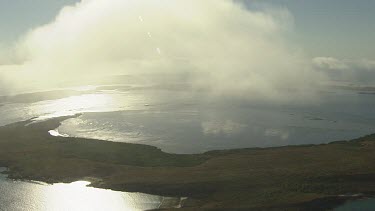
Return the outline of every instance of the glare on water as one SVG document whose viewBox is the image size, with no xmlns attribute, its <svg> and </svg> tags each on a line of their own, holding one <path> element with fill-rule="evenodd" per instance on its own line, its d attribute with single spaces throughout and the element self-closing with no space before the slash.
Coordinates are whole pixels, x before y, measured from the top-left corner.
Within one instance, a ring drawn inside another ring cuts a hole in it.
<svg viewBox="0 0 375 211">
<path fill-rule="evenodd" d="M 85 87 L 80 87 L 79 90 L 92 90 L 84 94 L 52 100 L 46 100 L 33 103 L 14 103 L 4 104 L 0 109 L 0 125 L 7 124 L 36 117 L 35 121 L 61 116 L 72 115 L 80 113 L 81 116 L 63 121 L 61 126 L 49 132 L 52 136 L 67 136 L 152 145 L 158 147 L 167 152 L 180 153 L 197 153 L 210 150 L 235 148 L 281 146 L 288 145 L 324 143 L 335 140 L 351 139 L 373 132 L 373 127 L 375 120 L 373 109 L 375 98 L 370 98 L 366 95 L 359 95 L 355 92 L 326 93 L 319 105 L 272 105 L 265 103 L 256 103 L 246 100 L 236 99 L 215 98 L 204 92 L 193 92 L 183 89 L 186 87 L 158 89 L 140 86 L 134 87 L 116 85 L 101 88 Z"/>
<path fill-rule="evenodd" d="M 43 193 L 44 199 L 46 202 L 46 207 L 49 210 L 88 210 L 92 211 L 93 210 L 140 210 L 158 208 L 162 200 L 162 197 L 136 193 L 120 193 L 114 191 L 85 187 L 91 183 L 83 181 L 79 181 L 69 184 L 56 184 L 51 186 L 48 190 Z"/>
<path fill-rule="evenodd" d="M 34 182 L 27 182 L 8 180 L 5 175 L 0 175 L 0 210 L 33 211 L 98 211 L 109 210 L 113 211 L 134 210 L 147 210 L 161 208 L 179 207 L 180 203 L 180 199 L 139 193 L 132 193 L 120 192 L 90 187 L 86 187 L 91 183 L 84 181 L 79 181 L 68 184 L 61 183 L 50 185 Z"/>
</svg>

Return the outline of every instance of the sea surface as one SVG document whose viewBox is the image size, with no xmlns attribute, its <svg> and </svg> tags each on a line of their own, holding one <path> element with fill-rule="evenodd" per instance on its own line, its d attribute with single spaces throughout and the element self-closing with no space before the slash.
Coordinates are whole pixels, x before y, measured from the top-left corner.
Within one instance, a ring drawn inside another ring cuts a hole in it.
<svg viewBox="0 0 375 211">
<path fill-rule="evenodd" d="M 134 210 L 147 210 L 161 208 L 178 208 L 183 199 L 177 198 L 167 197 L 138 193 L 130 193 L 99 189 L 90 187 L 85 187 L 90 183 L 83 181 L 79 181 L 68 184 L 56 184 L 50 185 L 38 182 L 15 181 L 6 178 L 6 175 L 0 173 L 0 210 L 3 211 L 98 211 L 109 210 L 113 211 Z"/>
<path fill-rule="evenodd" d="M 263 147 L 326 143 L 339 140 L 347 140 L 374 133 L 375 119 L 375 94 L 362 94 L 352 90 L 329 90 L 321 93 L 318 99 L 304 103 L 287 103 L 265 102 L 250 99 L 232 98 L 211 95 L 205 92 L 192 91 L 183 86 L 151 87 L 118 85 L 114 86 L 93 86 L 68 88 L 80 92 L 67 96 L 58 97 L 59 91 L 51 98 L 32 99 L 33 93 L 27 94 L 12 100 L 7 99 L 0 102 L 0 126 L 32 118 L 35 122 L 55 117 L 77 114 L 82 115 L 63 121 L 61 127 L 45 132 L 55 136 L 68 136 L 92 138 L 107 141 L 145 144 L 158 147 L 164 151 L 174 153 L 200 153 L 211 150 L 253 147 Z M 87 182 L 81 181 L 70 184 L 59 184 L 49 185 L 41 183 L 8 180 L 4 175 L 0 175 L 0 210 L 141 210 L 179 206 L 181 199 L 169 198 L 138 193 L 125 193 L 86 187 Z M 347 210 L 361 202 L 354 202 L 354 205 L 349 204 L 337 210 Z"/>
<path fill-rule="evenodd" d="M 199 153 L 211 150 L 253 147 L 266 147 L 292 145 L 325 143 L 340 140 L 347 140 L 374 133 L 375 119 L 375 95 L 369 94 L 361 94 L 355 91 L 347 90 L 333 90 L 322 92 L 317 99 L 306 103 L 289 103 L 261 102 L 250 99 L 214 97 L 208 93 L 193 91 L 178 86 L 162 87 L 135 87 L 122 85 L 99 87 L 92 86 L 73 89 L 86 91 L 80 94 L 57 99 L 32 102 L 3 102 L 0 108 L 0 125 L 5 125 L 11 123 L 36 117 L 36 121 L 56 117 L 81 113 L 81 116 L 64 121 L 60 127 L 53 134 L 57 135 L 81 137 L 121 142 L 145 144 L 158 147 L 167 152 L 176 153 Z"/>
<path fill-rule="evenodd" d="M 370 198 L 368 199 L 364 199 L 352 201 L 350 201 L 334 209 L 334 211 L 371 211 L 375 210 L 375 200 L 374 198 Z"/>
</svg>

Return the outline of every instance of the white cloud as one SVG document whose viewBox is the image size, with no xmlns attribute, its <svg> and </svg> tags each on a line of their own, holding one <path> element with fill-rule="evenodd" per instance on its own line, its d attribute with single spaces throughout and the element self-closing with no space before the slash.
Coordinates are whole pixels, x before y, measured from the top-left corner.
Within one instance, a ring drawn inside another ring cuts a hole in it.
<svg viewBox="0 0 375 211">
<path fill-rule="evenodd" d="M 348 59 L 341 59 L 330 57 L 317 57 L 312 59 L 312 63 L 317 67 L 323 69 L 341 70 L 354 69 L 361 69 L 374 70 L 375 68 L 375 60 L 363 59 L 350 60 Z"/>
<path fill-rule="evenodd" d="M 312 60 L 313 65 L 318 69 L 326 74 L 331 80 L 346 81 L 346 82 L 364 84 L 374 83 L 375 75 L 375 60 L 361 59 L 352 60 L 346 59 L 339 59 L 331 57 L 317 57 Z"/>
<path fill-rule="evenodd" d="M 347 64 L 344 62 L 332 57 L 317 57 L 313 59 L 313 63 L 316 67 L 326 69 L 343 70 L 347 69 L 349 68 Z"/>
<path fill-rule="evenodd" d="M 213 93 L 253 98 L 257 97 L 280 100 L 296 99 L 295 95 L 309 98 L 306 91 L 315 86 L 316 81 L 322 80 L 323 76 L 311 70 L 307 64 L 308 60 L 289 42 L 284 38 L 293 22 L 292 15 L 284 8 L 265 8 L 255 11 L 249 10 L 231 0 L 184 0 L 180 1 L 170 0 L 153 1 L 143 0 L 84 0 L 76 5 L 65 7 L 51 23 L 32 30 L 19 42 L 17 49 L 18 55 L 26 60 L 19 67 L 18 75 L 11 77 L 22 84 L 23 79 L 32 79 L 39 86 L 45 83 L 53 83 L 57 81 L 111 74 L 157 73 L 161 72 L 174 73 L 189 72 L 196 87 L 211 90 Z"/>
<path fill-rule="evenodd" d="M 360 60 L 356 62 L 356 66 L 362 69 L 365 69 L 375 71 L 375 60 L 363 59 Z"/>
</svg>

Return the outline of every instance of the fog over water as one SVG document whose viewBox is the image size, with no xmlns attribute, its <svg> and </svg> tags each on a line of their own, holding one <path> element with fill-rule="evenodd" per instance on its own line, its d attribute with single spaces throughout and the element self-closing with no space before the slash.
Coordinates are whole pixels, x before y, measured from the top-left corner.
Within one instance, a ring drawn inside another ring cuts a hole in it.
<svg viewBox="0 0 375 211">
<path fill-rule="evenodd" d="M 262 147 L 325 143 L 334 141 L 354 138 L 372 133 L 375 122 L 375 117 L 373 105 L 375 101 L 372 94 L 361 94 L 356 91 L 350 90 L 331 89 L 321 93 L 321 99 L 314 104 L 292 103 L 276 103 L 253 101 L 246 99 L 223 97 L 214 97 L 208 92 L 195 92 L 188 89 L 183 85 L 145 87 L 137 86 L 100 86 L 80 87 L 75 90 L 86 90 L 86 93 L 52 100 L 45 100 L 29 103 L 5 103 L 0 109 L 2 125 L 18 121 L 36 117 L 35 121 L 40 121 L 44 119 L 81 113 L 83 115 L 64 121 L 54 134 L 57 135 L 82 137 L 120 142 L 147 144 L 159 147 L 164 151 L 175 153 L 199 153 L 211 150 L 251 147 Z"/>
<path fill-rule="evenodd" d="M 295 18 L 288 8 L 275 4 L 251 5 L 242 1 L 216 0 L 163 1 L 163 6 L 144 0 L 87 0 L 66 6 L 48 23 L 34 28 L 17 41 L 0 68 L 0 89 L 1 95 L 77 87 L 72 89 L 80 93 L 61 94 L 57 92 L 52 99 L 36 96 L 9 98 L 3 98 L 0 110 L 2 125 L 35 117 L 39 120 L 52 117 L 83 113 L 80 117 L 65 120 L 58 130 L 60 134 L 114 141 L 147 144 L 159 147 L 165 151 L 179 153 L 194 153 L 217 149 L 277 146 L 294 144 L 323 143 L 336 140 L 353 138 L 373 132 L 374 115 L 372 111 L 373 99 L 371 93 L 361 93 L 357 90 L 334 89 L 330 86 L 344 83 L 369 86 L 374 62 L 370 59 L 358 61 L 342 60 L 324 55 L 312 59 L 304 53 L 303 48 L 293 41 L 295 30 Z M 103 89 L 102 84 L 110 85 Z M 2 49 L 3 55 L 8 51 Z"/>
</svg>

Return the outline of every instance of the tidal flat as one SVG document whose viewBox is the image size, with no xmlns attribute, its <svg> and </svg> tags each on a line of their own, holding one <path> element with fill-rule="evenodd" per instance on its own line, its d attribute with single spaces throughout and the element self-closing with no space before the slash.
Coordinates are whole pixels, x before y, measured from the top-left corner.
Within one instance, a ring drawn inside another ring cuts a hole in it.
<svg viewBox="0 0 375 211">
<path fill-rule="evenodd" d="M 181 209 L 216 209 L 293 210 L 315 210 L 319 208 L 330 209 L 348 200 L 375 195 L 375 134 L 348 141 L 336 141 L 328 144 L 292 146 L 267 148 L 255 148 L 211 151 L 199 154 L 173 154 L 164 152 L 154 146 L 113 142 L 81 138 L 52 136 L 47 132 L 58 127 L 62 121 L 77 116 L 66 116 L 35 123 L 32 119 L 0 127 L 0 166 L 7 167 L 8 178 L 20 180 L 32 180 L 50 183 L 69 183 L 81 180 L 90 181 L 93 187 L 130 192 L 139 192 L 167 196 L 188 197 Z"/>
</svg>

